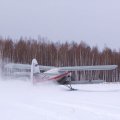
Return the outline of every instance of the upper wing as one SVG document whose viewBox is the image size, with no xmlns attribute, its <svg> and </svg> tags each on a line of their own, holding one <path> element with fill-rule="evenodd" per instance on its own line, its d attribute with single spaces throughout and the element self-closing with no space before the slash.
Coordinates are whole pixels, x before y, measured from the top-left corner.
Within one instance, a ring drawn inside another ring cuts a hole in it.
<svg viewBox="0 0 120 120">
<path fill-rule="evenodd" d="M 14 63 L 11 63 L 7 64 L 3 67 L 10 69 L 15 69 L 26 70 L 30 70 L 31 69 L 31 65 L 29 64 L 22 64 Z M 54 66 L 45 66 L 39 65 L 39 69 L 42 70 L 49 70 L 55 68 Z"/>
<path fill-rule="evenodd" d="M 14 69 L 29 70 L 31 69 L 31 65 L 29 64 L 24 64 L 12 63 L 8 63 L 10 64 L 6 64 L 5 67 L 5 68 Z"/>
<path fill-rule="evenodd" d="M 21 77 L 29 77 L 30 76 L 31 66 L 30 64 L 21 64 L 13 63 L 9 63 L 5 65 L 4 66 L 3 75 L 7 77 L 7 76 L 18 77 L 18 78 Z"/>
<path fill-rule="evenodd" d="M 76 71 L 89 70 L 112 70 L 118 67 L 116 66 L 118 65 L 96 65 L 94 66 L 77 66 L 63 67 L 59 67 L 59 71 Z"/>
<path fill-rule="evenodd" d="M 45 66 L 39 65 L 39 69 L 42 70 L 46 70 L 44 71 L 48 70 L 56 68 L 57 67 L 51 66 Z"/>
<path fill-rule="evenodd" d="M 98 65 L 94 66 L 76 66 L 64 67 L 60 67 L 58 68 L 60 72 L 61 71 L 75 71 L 90 70 L 112 70 L 118 67 L 117 65 Z M 31 69 L 31 65 L 29 64 L 18 64 L 10 63 L 6 65 L 5 64 L 5 68 L 15 69 L 26 70 L 30 70 Z M 57 67 L 51 66 L 43 66 L 39 65 L 40 70 L 49 70 L 55 68 Z"/>
</svg>

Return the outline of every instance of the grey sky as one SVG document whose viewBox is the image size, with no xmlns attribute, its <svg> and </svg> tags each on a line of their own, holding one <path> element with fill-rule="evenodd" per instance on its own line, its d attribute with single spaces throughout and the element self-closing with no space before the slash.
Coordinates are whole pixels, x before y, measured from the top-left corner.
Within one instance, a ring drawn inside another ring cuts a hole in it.
<svg viewBox="0 0 120 120">
<path fill-rule="evenodd" d="M 68 40 L 66 41 L 71 41 L 73 40 L 78 42 L 82 40 L 83 40 L 91 46 L 96 45 L 100 48 L 102 49 L 105 45 L 113 49 L 115 48 L 118 50 L 120 47 L 120 0 L 18 0 L 0 0 L 0 35 L 4 37 L 8 37 L 8 36 L 15 39 L 22 37 L 20 36 L 26 37 L 28 37 L 37 38 L 40 34 L 42 37 L 46 37 L 50 40 L 56 41 L 60 40 L 63 41 Z"/>
</svg>

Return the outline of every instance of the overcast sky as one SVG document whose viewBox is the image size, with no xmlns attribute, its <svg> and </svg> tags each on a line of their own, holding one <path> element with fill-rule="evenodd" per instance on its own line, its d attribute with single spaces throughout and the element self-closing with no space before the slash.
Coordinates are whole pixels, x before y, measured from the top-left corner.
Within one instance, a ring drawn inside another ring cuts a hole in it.
<svg viewBox="0 0 120 120">
<path fill-rule="evenodd" d="M 96 45 L 101 49 L 105 46 L 107 46 L 113 49 L 115 49 L 114 48 L 118 50 L 120 47 L 120 0 L 0 0 L 0 36 L 4 37 L 8 37 L 8 36 L 14 39 L 17 39 L 21 37 L 21 36 L 25 37 L 29 37 L 36 38 L 39 36 L 45 37 L 53 41 L 71 41 L 73 40 L 79 42 L 82 40 L 89 44 L 90 46 L 94 46 Z"/>
</svg>

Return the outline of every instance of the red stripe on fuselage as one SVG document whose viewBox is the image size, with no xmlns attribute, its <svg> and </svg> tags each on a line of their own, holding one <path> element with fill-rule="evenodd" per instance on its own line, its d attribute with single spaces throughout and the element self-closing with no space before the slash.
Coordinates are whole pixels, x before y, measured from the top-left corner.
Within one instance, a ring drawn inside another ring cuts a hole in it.
<svg viewBox="0 0 120 120">
<path fill-rule="evenodd" d="M 61 74 L 53 77 L 48 80 L 58 80 L 64 77 L 70 73 L 71 72 L 67 72 L 62 74 Z"/>
</svg>

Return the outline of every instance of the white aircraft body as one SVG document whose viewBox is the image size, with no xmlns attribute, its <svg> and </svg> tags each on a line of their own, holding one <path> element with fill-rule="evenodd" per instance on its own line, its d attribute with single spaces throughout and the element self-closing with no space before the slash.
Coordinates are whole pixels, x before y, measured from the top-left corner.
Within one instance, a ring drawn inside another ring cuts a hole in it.
<svg viewBox="0 0 120 120">
<path fill-rule="evenodd" d="M 31 71 L 30 78 L 31 76 L 31 81 L 34 83 L 42 81 L 51 80 L 57 81 L 62 84 L 66 85 L 68 87 L 72 90 L 74 89 L 71 86 L 71 72 L 73 71 L 77 71 L 92 70 L 112 70 L 117 68 L 117 65 L 103 65 L 87 66 L 76 66 L 60 67 L 48 66 L 44 66 L 38 65 L 38 63 L 36 59 L 33 59 L 31 65 L 25 64 L 18 64 L 10 63 L 5 66 L 5 68 L 18 69 Z M 46 71 L 44 72 L 40 72 L 41 70 Z"/>
</svg>

